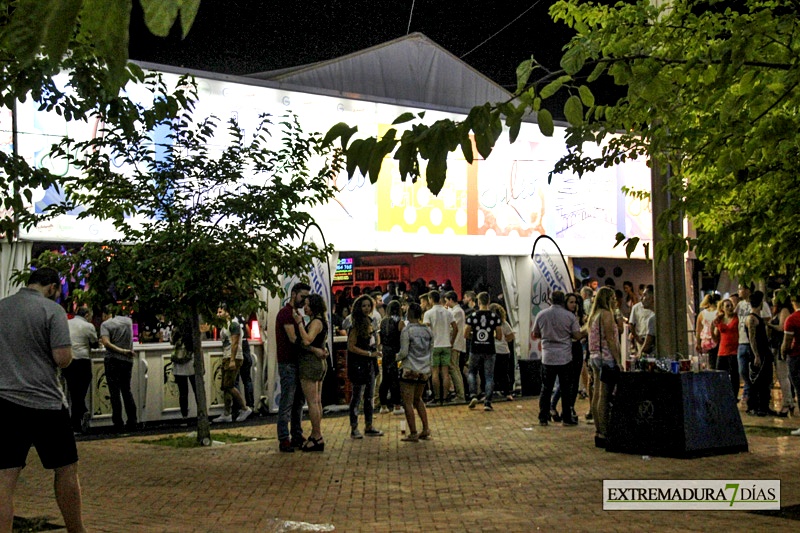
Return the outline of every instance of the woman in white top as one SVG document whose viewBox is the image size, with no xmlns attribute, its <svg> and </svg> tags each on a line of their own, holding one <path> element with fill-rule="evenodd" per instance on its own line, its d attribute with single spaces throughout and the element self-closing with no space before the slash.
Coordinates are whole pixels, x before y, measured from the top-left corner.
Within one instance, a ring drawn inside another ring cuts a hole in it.
<svg viewBox="0 0 800 533">
<path fill-rule="evenodd" d="M 494 312 L 501 317 L 503 337 L 499 339 L 495 338 L 495 350 L 496 354 L 495 365 L 495 385 L 498 391 L 501 391 L 508 401 L 513 401 L 513 388 L 514 384 L 513 380 L 510 376 L 509 369 L 514 369 L 512 355 L 510 349 L 509 342 L 513 342 L 515 338 L 513 331 L 510 325 L 507 321 L 507 316 L 504 308 L 496 303 L 490 304 L 490 310 Z"/>
<path fill-rule="evenodd" d="M 709 368 L 715 369 L 718 349 L 718 344 L 713 337 L 714 322 L 718 316 L 717 303 L 714 299 L 714 295 L 710 293 L 706 294 L 699 306 L 701 310 L 698 314 L 696 324 L 696 339 L 695 348 L 698 354 L 708 354 Z"/>
<path fill-rule="evenodd" d="M 601 287 L 594 299 L 588 321 L 588 340 L 591 366 L 594 378 L 594 384 L 592 402 L 592 413 L 596 428 L 595 445 L 599 447 L 605 447 L 605 442 L 613 385 L 601 381 L 600 377 L 603 366 L 609 367 L 620 366 L 621 358 L 618 330 L 613 311 L 616 298 L 614 291 L 607 287 Z"/>
</svg>

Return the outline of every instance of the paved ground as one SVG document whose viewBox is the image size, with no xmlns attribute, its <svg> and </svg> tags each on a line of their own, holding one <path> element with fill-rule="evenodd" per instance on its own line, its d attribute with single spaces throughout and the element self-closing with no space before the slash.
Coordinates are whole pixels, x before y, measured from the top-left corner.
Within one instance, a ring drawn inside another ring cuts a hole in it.
<svg viewBox="0 0 800 533">
<path fill-rule="evenodd" d="M 376 426 L 386 431 L 385 437 L 351 441 L 346 416 L 333 416 L 322 420 L 327 446 L 322 454 L 278 453 L 273 418 L 263 418 L 227 429 L 266 440 L 202 449 L 180 450 L 140 442 L 148 437 L 137 436 L 80 442 L 79 449 L 85 520 L 91 531 L 122 532 L 367 531 L 371 532 L 538 531 L 790 531 L 799 524 L 793 519 L 742 512 L 609 512 L 601 510 L 602 479 L 781 479 L 782 508 L 800 505 L 800 438 L 749 435 L 750 453 L 693 459 L 670 459 L 608 453 L 593 447 L 594 427 L 586 423 L 570 428 L 554 425 L 542 428 L 535 423 L 538 410 L 534 399 L 495 403 L 495 412 L 470 411 L 463 405 L 430 409 L 434 441 L 409 443 L 400 442 L 400 416 L 376 415 Z M 62 523 L 52 495 L 52 479 L 33 452 L 21 477 L 16 500 L 17 517 L 49 516 L 54 523 Z M 800 419 L 745 418 L 746 425 L 800 427 Z M 586 400 L 576 406 L 580 414 L 587 410 Z"/>
</svg>

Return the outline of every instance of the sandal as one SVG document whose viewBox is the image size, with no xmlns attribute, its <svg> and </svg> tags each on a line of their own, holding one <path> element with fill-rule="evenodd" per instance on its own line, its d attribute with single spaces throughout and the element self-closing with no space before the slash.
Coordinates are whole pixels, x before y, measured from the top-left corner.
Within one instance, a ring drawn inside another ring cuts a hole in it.
<svg viewBox="0 0 800 533">
<path fill-rule="evenodd" d="M 430 430 L 426 430 L 428 431 L 423 431 L 418 435 L 419 440 L 428 440 L 432 439 Z"/>
<path fill-rule="evenodd" d="M 318 439 L 312 438 L 314 437 L 309 437 L 306 441 L 301 448 L 301 451 L 306 452 L 314 452 L 316 451 L 320 452 L 324 451 L 325 443 L 322 436 Z"/>
<path fill-rule="evenodd" d="M 408 442 L 418 442 L 420 437 L 417 433 L 413 433 L 401 438 L 401 441 Z"/>
</svg>

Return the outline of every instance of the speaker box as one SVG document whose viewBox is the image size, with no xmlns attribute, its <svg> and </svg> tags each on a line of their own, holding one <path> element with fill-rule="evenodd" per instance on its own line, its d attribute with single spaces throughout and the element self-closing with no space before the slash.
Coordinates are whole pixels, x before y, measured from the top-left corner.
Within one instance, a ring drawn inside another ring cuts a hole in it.
<svg viewBox="0 0 800 533">
<path fill-rule="evenodd" d="M 606 451 L 646 455 L 677 457 L 692 457 L 744 452 L 748 451 L 748 444 L 727 373 L 718 371 L 696 373 L 686 372 L 678 374 L 643 372 L 622 372 L 612 404 L 606 446 Z"/>
</svg>

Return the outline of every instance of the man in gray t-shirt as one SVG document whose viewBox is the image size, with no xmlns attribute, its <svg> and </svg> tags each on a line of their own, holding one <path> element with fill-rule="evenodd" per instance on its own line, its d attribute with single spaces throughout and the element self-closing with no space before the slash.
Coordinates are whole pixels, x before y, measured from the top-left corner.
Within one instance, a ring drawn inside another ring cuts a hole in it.
<svg viewBox="0 0 800 533">
<path fill-rule="evenodd" d="M 73 358 L 66 312 L 53 301 L 60 292 L 61 282 L 57 272 L 43 267 L 31 273 L 27 287 L 0 301 L 0 412 L 5 430 L 0 455 L 0 486 L 4 488 L 0 493 L 0 509 L 13 510 L 13 496 L 18 479 L 25 464 L 31 446 L 35 446 L 43 467 L 54 470 L 55 479 L 54 490 L 68 531 L 83 531 L 80 487 L 77 468 L 77 451 L 63 392 L 58 380 L 58 369 L 67 367 Z M 12 531 L 13 513 L 1 513 L 0 531 Z"/>
<path fill-rule="evenodd" d="M 103 320 L 100 330 L 100 342 L 106 349 L 104 360 L 105 373 L 112 409 L 112 420 L 115 430 L 120 432 L 124 429 L 132 431 L 137 429 L 137 409 L 131 389 L 131 381 L 135 354 L 133 350 L 132 331 L 132 321 L 129 317 L 115 316 L 113 306 L 108 304 L 103 312 Z M 127 418 L 127 424 L 123 425 L 122 408 L 123 402 Z"/>
<path fill-rule="evenodd" d="M 572 355 L 571 346 L 572 340 L 578 340 L 582 337 L 576 315 L 565 308 L 566 296 L 563 291 L 553 291 L 551 296 L 552 306 L 540 312 L 535 318 L 533 332 L 533 339 L 541 339 L 542 345 L 543 381 L 540 397 L 539 418 L 540 425 L 547 426 L 552 416 L 556 421 L 560 418 L 557 412 L 551 412 L 550 405 L 551 396 L 556 377 L 558 377 L 562 391 L 568 391 L 572 385 Z M 562 395 L 563 425 L 570 426 L 578 425 L 572 415 L 572 408 L 570 395 Z"/>
</svg>

